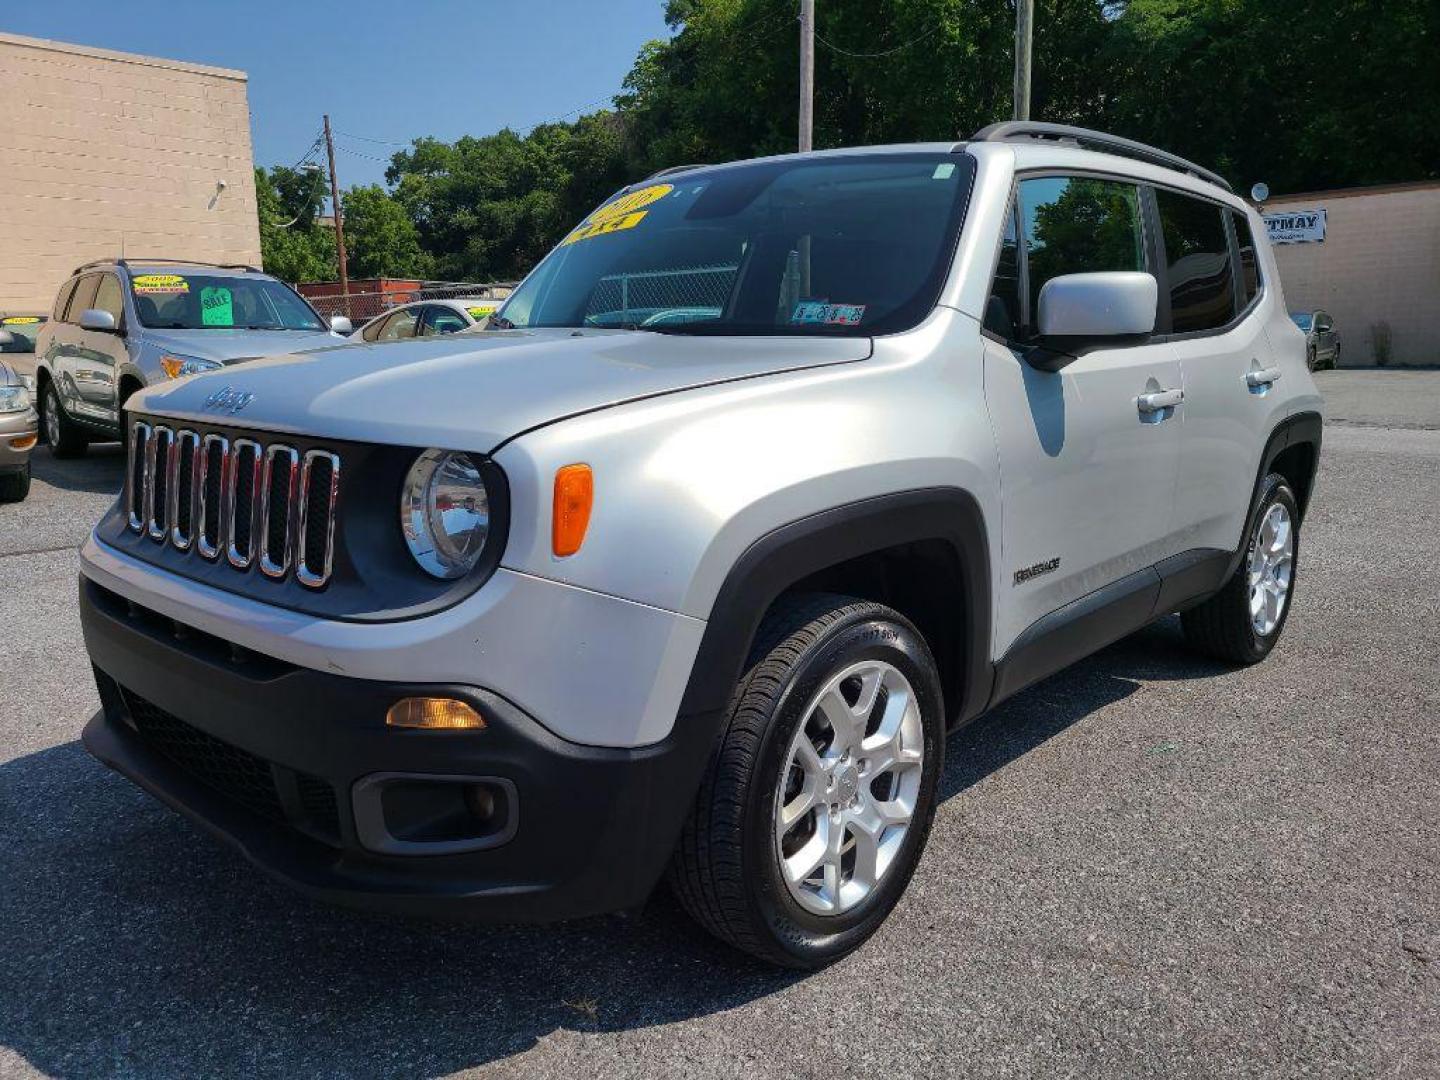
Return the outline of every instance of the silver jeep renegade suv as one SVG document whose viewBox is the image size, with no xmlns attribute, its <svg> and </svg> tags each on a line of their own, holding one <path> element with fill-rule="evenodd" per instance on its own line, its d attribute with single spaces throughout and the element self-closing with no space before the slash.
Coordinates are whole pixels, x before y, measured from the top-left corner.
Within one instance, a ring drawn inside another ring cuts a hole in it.
<svg viewBox="0 0 1440 1080">
<path fill-rule="evenodd" d="M 84 731 L 90 752 L 308 895 L 355 905 L 506 920 L 553 919 L 639 907 L 663 876 L 698 920 L 726 941 L 779 964 L 814 968 L 856 949 L 889 913 L 917 867 L 934 814 L 947 734 L 1033 682 L 1170 612 L 1199 649 L 1239 664 L 1264 659 L 1285 627 L 1321 435 L 1320 405 L 1258 216 L 1215 175 L 1166 153 L 1085 130 L 1005 124 L 958 143 L 854 149 L 667 171 L 621 192 L 587 218 L 528 276 L 485 331 L 257 362 L 148 388 L 128 403 L 128 485 L 82 550 L 82 621 L 104 708 Z"/>
</svg>

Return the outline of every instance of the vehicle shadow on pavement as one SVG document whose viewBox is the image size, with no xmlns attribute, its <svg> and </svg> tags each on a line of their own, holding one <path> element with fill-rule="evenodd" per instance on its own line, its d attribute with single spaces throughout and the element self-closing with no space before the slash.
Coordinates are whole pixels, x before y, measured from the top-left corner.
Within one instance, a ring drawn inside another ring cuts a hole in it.
<svg viewBox="0 0 1440 1080">
<path fill-rule="evenodd" d="M 301 1075 L 437 1075 L 502 1059 L 569 1032 L 644 1028 L 725 1011 L 781 990 L 802 976 L 769 970 L 723 947 L 691 924 L 663 889 L 639 918 L 590 920 L 556 927 L 493 927 L 438 924 L 359 914 L 320 906 L 273 885 L 241 859 L 103 767 L 72 742 L 0 765 L 0 1043 L 52 1076 L 268 1074 Z M 943 795 L 949 797 L 1138 686 L 1134 678 L 1191 678 L 1218 671 L 1182 649 L 1175 630 L 1162 624 L 1017 697 L 991 718 L 952 738 Z"/>
<path fill-rule="evenodd" d="M 55 459 L 48 446 L 38 446 L 31 457 L 32 479 L 62 490 L 104 494 L 118 493 L 124 483 L 126 452 L 122 443 L 90 445 L 84 457 L 63 460 Z"/>
</svg>

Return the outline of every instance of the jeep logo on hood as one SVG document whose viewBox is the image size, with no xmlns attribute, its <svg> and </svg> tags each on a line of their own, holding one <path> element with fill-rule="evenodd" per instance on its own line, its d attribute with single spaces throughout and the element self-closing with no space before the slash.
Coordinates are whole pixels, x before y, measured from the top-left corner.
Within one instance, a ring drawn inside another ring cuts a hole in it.
<svg viewBox="0 0 1440 1080">
<path fill-rule="evenodd" d="M 221 412 L 233 416 L 245 408 L 255 399 L 253 394 L 228 385 L 210 394 L 206 399 L 202 407 L 207 411 Z"/>
</svg>

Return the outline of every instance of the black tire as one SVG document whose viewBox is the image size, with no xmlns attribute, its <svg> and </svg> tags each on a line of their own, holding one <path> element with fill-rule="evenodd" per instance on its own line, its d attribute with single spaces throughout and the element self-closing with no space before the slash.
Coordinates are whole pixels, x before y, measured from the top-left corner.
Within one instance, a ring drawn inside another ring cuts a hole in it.
<svg viewBox="0 0 1440 1080">
<path fill-rule="evenodd" d="M 1186 639 L 1195 648 L 1218 659 L 1246 665 L 1260 662 L 1270 653 L 1283 631 L 1293 604 L 1300 562 L 1301 534 L 1298 506 L 1288 482 L 1279 474 L 1271 473 L 1263 480 L 1255 511 L 1247 527 L 1245 551 L 1235 572 L 1222 589 L 1207 601 L 1182 613 L 1181 624 Z M 1258 633 L 1251 616 L 1249 570 L 1251 558 L 1259 539 L 1260 527 L 1271 507 L 1279 502 L 1288 512 L 1293 534 L 1293 549 L 1288 590 L 1276 624 L 1268 634 Z"/>
<path fill-rule="evenodd" d="M 800 594 L 780 600 L 764 620 L 670 866 L 668 879 L 682 906 L 707 930 L 735 947 L 774 964 L 807 971 L 820 968 L 854 951 L 878 928 L 903 893 L 924 848 L 933 818 L 944 749 L 944 714 L 940 682 L 930 650 L 916 628 L 900 614 L 882 605 L 829 594 Z M 867 659 L 880 660 L 896 669 L 911 685 L 920 716 L 923 757 L 912 819 L 892 861 L 863 900 L 840 915 L 817 915 L 798 903 L 783 879 L 774 831 L 775 801 L 779 784 L 786 778 L 790 743 L 824 683 L 845 667 Z"/>
<path fill-rule="evenodd" d="M 88 446 L 88 437 L 82 428 L 68 417 L 61 402 L 52 380 L 47 382 L 41 396 L 41 436 L 50 444 L 54 456 L 58 458 L 72 458 L 84 455 Z"/>
<path fill-rule="evenodd" d="M 13 503 L 22 501 L 28 496 L 31 484 L 31 476 L 30 465 L 28 461 L 19 471 L 11 471 L 0 475 L 0 503 Z"/>
<path fill-rule="evenodd" d="M 1317 370 L 1317 355 L 1315 347 L 1312 345 L 1307 347 L 1306 360 L 1307 368 L 1312 372 Z"/>
</svg>

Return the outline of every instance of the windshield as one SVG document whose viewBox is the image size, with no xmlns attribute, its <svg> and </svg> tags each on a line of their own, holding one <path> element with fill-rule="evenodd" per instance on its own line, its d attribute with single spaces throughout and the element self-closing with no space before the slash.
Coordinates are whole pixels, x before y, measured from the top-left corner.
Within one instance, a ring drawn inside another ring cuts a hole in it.
<svg viewBox="0 0 1440 1080">
<path fill-rule="evenodd" d="M 1293 322 L 1301 329 L 1308 332 L 1312 324 L 1312 315 L 1309 313 L 1297 313 L 1290 316 Z"/>
<path fill-rule="evenodd" d="M 603 205 L 569 234 L 518 288 L 491 322 L 491 328 L 552 327 L 627 328 L 669 333 L 854 335 L 901 330 L 917 324 L 934 306 L 954 249 L 973 172 L 973 160 L 960 153 L 902 153 L 898 154 L 781 160 L 698 171 L 633 189 Z"/>
<path fill-rule="evenodd" d="M 290 289 L 275 279 L 252 275 L 211 275 L 185 272 L 136 274 L 130 282 L 138 318 L 147 328 L 197 330 L 229 329 L 322 331 L 326 328 L 308 305 Z"/>
<path fill-rule="evenodd" d="M 39 316 L 9 316 L 0 319 L 0 328 L 11 333 L 13 339 L 10 345 L 0 345 L 0 352 L 33 353 L 35 349 L 36 337 L 47 319 Z"/>
</svg>

